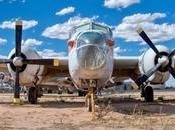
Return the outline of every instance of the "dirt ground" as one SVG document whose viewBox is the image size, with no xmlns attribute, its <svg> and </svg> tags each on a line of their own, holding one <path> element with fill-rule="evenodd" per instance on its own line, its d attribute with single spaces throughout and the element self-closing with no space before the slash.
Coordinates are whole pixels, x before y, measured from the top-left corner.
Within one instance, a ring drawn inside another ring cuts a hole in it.
<svg viewBox="0 0 175 130">
<path fill-rule="evenodd" d="M 64 97 L 60 97 L 59 95 L 55 94 L 46 95 L 39 99 L 38 105 L 33 105 L 25 103 L 25 101 L 23 105 L 15 105 L 11 103 L 13 95 L 11 94 L 0 94 L 0 130 L 60 130 L 96 130 L 153 130 L 171 130 L 175 129 L 175 91 L 166 90 L 164 91 L 159 91 L 155 92 L 155 102 L 151 103 L 147 103 L 143 102 L 138 93 L 129 93 L 106 95 L 99 97 L 96 108 L 96 119 L 92 119 L 91 113 L 87 112 L 84 103 L 84 98 L 80 97 L 64 95 Z M 26 100 L 24 96 L 21 97 L 24 101 Z"/>
</svg>

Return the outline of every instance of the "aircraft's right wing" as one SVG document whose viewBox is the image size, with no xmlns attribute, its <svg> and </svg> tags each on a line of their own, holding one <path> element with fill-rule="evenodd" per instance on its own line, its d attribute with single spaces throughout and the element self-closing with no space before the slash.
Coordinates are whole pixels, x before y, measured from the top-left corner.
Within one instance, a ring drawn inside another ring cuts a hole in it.
<svg viewBox="0 0 175 130">
<path fill-rule="evenodd" d="M 138 64 L 139 64 L 139 56 L 116 56 L 118 57 L 114 57 L 114 64 L 113 75 L 112 73 L 113 77 L 117 77 L 118 80 L 124 80 L 122 79 L 133 78 L 131 79 L 136 80 L 140 75 Z"/>
</svg>

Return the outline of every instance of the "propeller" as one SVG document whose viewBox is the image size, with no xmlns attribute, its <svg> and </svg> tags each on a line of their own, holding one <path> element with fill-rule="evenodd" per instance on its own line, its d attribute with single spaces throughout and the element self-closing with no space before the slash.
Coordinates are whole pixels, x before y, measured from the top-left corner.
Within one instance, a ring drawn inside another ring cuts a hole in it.
<svg viewBox="0 0 175 130">
<path fill-rule="evenodd" d="M 20 98 L 20 87 L 19 78 L 21 67 L 25 64 L 46 65 L 55 66 L 59 66 L 59 60 L 57 59 L 24 59 L 22 56 L 21 48 L 22 34 L 22 21 L 18 20 L 17 22 L 16 20 L 15 31 L 15 57 L 12 59 L 0 59 L 0 64 L 10 64 L 12 63 L 14 65 L 15 69 L 16 76 L 15 77 L 14 95 L 14 99 L 17 100 Z"/>
<path fill-rule="evenodd" d="M 159 70 L 160 67 L 164 68 L 168 68 L 167 69 L 174 78 L 175 78 L 175 74 L 174 69 L 171 65 L 171 62 L 170 62 L 173 57 L 175 54 L 175 49 L 167 56 L 165 56 L 163 57 L 156 47 L 152 42 L 145 32 L 144 32 L 142 28 L 138 28 L 137 31 L 138 33 L 142 38 L 150 47 L 156 54 L 158 57 L 158 58 L 162 59 L 160 63 L 158 63 L 145 74 L 138 78 L 135 82 L 139 87 L 145 82 L 149 79 L 148 78 L 152 76 L 155 72 Z"/>
</svg>

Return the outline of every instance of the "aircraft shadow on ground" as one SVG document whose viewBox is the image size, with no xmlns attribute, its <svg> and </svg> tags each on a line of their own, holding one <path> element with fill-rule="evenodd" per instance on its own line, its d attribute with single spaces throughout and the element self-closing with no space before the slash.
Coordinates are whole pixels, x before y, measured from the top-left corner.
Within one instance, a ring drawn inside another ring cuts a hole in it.
<svg viewBox="0 0 175 130">
<path fill-rule="evenodd" d="M 147 115 L 149 116 L 153 114 L 171 115 L 175 114 L 175 99 L 159 101 L 157 100 L 151 103 L 147 103 L 139 99 L 137 99 L 129 97 L 130 98 L 126 97 L 103 97 L 105 98 L 101 98 L 97 101 L 97 105 L 102 106 L 100 105 L 106 106 L 110 106 L 110 111 L 115 112 L 116 112 L 128 115 L 137 114 L 143 115 Z M 76 99 L 76 96 L 75 98 L 67 100 L 63 98 L 62 100 L 40 101 L 38 102 L 37 106 L 39 105 L 40 107 L 47 108 L 56 108 L 60 109 L 65 108 L 80 108 L 84 109 L 85 107 L 84 99 L 82 98 L 80 101 Z M 0 105 L 11 104 L 13 103 L 11 102 L 0 101 Z M 29 104 L 28 103 L 28 102 L 24 102 L 24 104 Z M 27 107 L 29 105 L 25 106 Z"/>
<path fill-rule="evenodd" d="M 79 101 L 74 102 L 76 101 L 70 101 L 63 100 L 59 101 L 49 101 L 41 102 L 37 103 L 42 107 L 47 108 L 59 108 L 57 109 L 64 108 L 81 108 L 85 106 L 84 103 L 85 102 Z"/>
<path fill-rule="evenodd" d="M 151 103 L 147 103 L 139 99 L 129 98 L 125 98 L 116 97 L 112 98 L 108 98 L 104 100 L 104 98 L 102 102 L 100 99 L 99 104 L 102 104 L 106 106 L 110 106 L 110 110 L 114 112 L 116 112 L 128 115 L 138 114 L 143 115 L 147 115 L 149 116 L 153 114 L 170 115 L 175 114 L 175 99 L 160 101 L 157 100 Z"/>
</svg>

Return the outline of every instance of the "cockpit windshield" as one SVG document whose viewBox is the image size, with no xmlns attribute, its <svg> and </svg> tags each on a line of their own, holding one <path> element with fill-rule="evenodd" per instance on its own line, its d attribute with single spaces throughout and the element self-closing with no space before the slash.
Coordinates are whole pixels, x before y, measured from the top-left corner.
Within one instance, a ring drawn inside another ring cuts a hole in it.
<svg viewBox="0 0 175 130">
<path fill-rule="evenodd" d="M 88 22 L 90 23 L 87 23 L 77 26 L 73 28 L 72 29 L 70 33 L 70 37 L 74 34 L 80 32 L 87 30 L 87 31 L 90 30 L 99 30 L 107 34 L 108 35 L 110 36 L 108 37 L 112 37 L 112 32 L 110 28 L 104 25 L 102 25 L 92 22 Z"/>
<path fill-rule="evenodd" d="M 82 34 L 81 34 L 79 38 L 77 40 L 77 47 L 79 47 L 83 45 L 90 44 L 99 45 L 100 46 L 104 46 L 105 44 L 105 36 L 102 34 L 98 32 L 86 32 Z"/>
</svg>

